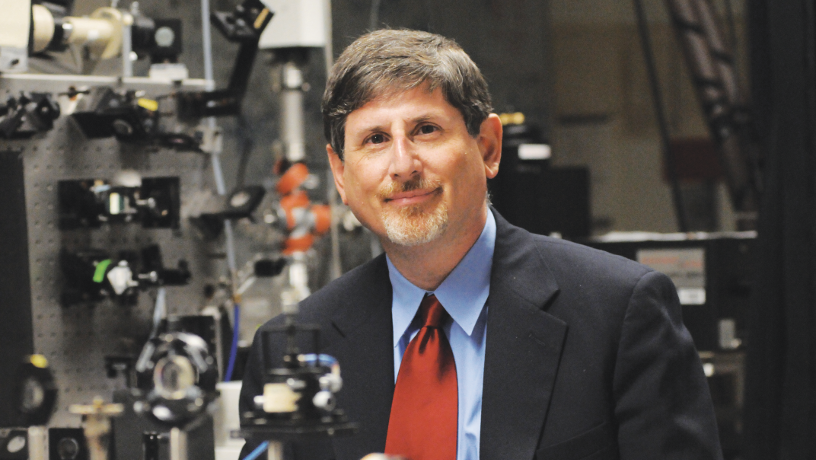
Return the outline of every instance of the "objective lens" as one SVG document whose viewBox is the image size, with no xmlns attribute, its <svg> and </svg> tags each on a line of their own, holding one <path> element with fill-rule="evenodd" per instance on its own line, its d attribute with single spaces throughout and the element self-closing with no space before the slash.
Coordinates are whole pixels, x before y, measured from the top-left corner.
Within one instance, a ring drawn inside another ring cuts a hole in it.
<svg viewBox="0 0 816 460">
<path fill-rule="evenodd" d="M 22 409 L 26 412 L 34 412 L 42 406 L 45 398 L 45 391 L 41 383 L 32 377 L 29 377 L 24 381 L 23 386 Z"/>
<path fill-rule="evenodd" d="M 61 460 L 72 460 L 76 458 L 79 452 L 80 448 L 78 443 L 75 439 L 71 438 L 63 438 L 58 442 L 57 447 L 57 451 L 59 456 Z"/>
<path fill-rule="evenodd" d="M 187 390 L 195 384 L 196 376 L 194 368 L 187 358 L 179 356 L 170 356 L 162 359 L 157 363 L 154 372 L 154 384 L 158 394 L 167 399 L 175 400 L 182 399 L 186 396 Z"/>
</svg>

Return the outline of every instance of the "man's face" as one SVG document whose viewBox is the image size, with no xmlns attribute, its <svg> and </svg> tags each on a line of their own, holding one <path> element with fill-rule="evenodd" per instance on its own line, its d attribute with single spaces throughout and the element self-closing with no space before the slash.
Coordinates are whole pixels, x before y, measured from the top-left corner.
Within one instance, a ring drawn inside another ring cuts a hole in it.
<svg viewBox="0 0 816 460">
<path fill-rule="evenodd" d="M 403 246 L 413 246 L 480 232 L 486 216 L 486 179 L 497 175 L 501 151 L 501 124 L 493 114 L 483 123 L 479 135 L 473 137 L 468 132 L 461 113 L 447 102 L 439 89 L 429 93 L 424 86 L 408 91 L 374 99 L 348 115 L 345 127 L 345 156 L 342 162 L 328 145 L 328 153 L 337 188 L 343 200 L 362 223 L 380 237 L 381 241 Z"/>
</svg>

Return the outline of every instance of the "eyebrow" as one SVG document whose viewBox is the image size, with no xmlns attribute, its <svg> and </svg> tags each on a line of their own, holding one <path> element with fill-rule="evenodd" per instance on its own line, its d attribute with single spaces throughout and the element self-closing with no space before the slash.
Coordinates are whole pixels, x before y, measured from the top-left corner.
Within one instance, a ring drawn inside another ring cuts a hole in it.
<svg viewBox="0 0 816 460">
<path fill-rule="evenodd" d="M 414 125 L 431 120 L 435 118 L 434 114 L 424 114 L 417 117 L 409 119 L 409 122 Z M 370 127 L 365 128 L 360 132 L 366 135 L 375 132 L 379 132 L 386 131 L 385 126 L 381 125 L 375 125 Z"/>
</svg>

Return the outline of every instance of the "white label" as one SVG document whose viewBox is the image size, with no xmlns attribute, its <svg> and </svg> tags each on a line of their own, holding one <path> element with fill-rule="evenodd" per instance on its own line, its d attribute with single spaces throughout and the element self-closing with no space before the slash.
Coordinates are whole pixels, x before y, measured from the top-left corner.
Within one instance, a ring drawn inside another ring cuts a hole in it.
<svg viewBox="0 0 816 460">
<path fill-rule="evenodd" d="M 547 144 L 519 144 L 518 155 L 519 159 L 524 160 L 545 160 L 551 158 L 551 147 Z"/>
<path fill-rule="evenodd" d="M 706 292 L 704 288 L 679 288 L 678 291 L 678 295 L 681 305 L 704 305 L 706 301 Z"/>
</svg>

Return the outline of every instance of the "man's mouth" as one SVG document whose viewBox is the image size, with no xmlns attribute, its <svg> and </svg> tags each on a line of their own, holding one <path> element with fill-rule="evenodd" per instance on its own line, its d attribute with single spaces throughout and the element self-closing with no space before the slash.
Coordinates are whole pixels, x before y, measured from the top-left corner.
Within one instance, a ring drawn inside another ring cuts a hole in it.
<svg viewBox="0 0 816 460">
<path fill-rule="evenodd" d="M 378 194 L 384 203 L 397 206 L 408 206 L 420 204 L 442 193 L 443 188 L 441 182 L 433 180 L 429 180 L 421 178 L 416 178 L 405 183 L 393 182 L 381 189 Z"/>
<path fill-rule="evenodd" d="M 429 190 L 413 190 L 405 192 L 396 193 L 386 198 L 385 201 L 394 201 L 409 200 L 417 198 L 421 198 L 429 195 L 436 192 L 439 189 L 431 189 Z"/>
<path fill-rule="evenodd" d="M 406 206 L 421 203 L 441 192 L 441 187 L 436 187 L 438 188 L 413 190 L 396 193 L 389 196 L 384 199 L 385 203 L 391 203 L 400 206 Z"/>
</svg>

